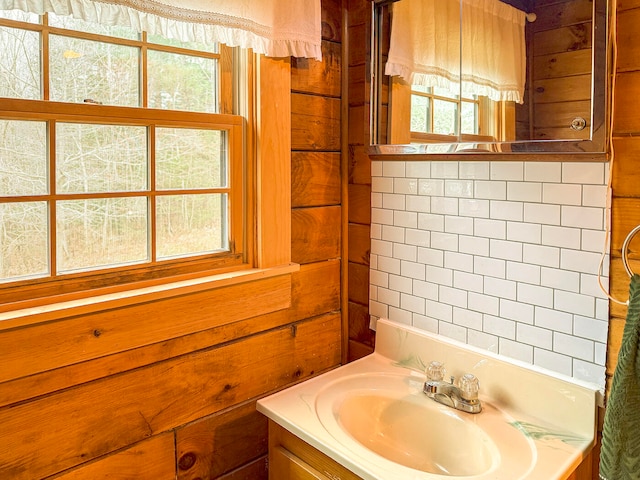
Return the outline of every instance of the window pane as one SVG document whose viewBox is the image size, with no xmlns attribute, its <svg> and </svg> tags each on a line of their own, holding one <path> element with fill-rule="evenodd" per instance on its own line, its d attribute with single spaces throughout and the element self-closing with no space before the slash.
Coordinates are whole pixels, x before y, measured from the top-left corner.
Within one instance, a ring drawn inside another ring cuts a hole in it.
<svg viewBox="0 0 640 480">
<path fill-rule="evenodd" d="M 58 272 L 63 273 L 93 269 L 98 267 L 117 266 L 148 261 L 148 216 L 147 199 L 143 197 L 134 198 L 116 198 L 61 201 L 57 202 L 57 250 Z"/>
<path fill-rule="evenodd" d="M 157 189 L 186 189 L 223 187 L 227 185 L 226 174 L 226 165 L 225 132 L 214 130 L 156 128 L 156 181 Z"/>
<path fill-rule="evenodd" d="M 65 102 L 79 103 L 89 100 L 104 104 L 122 106 L 139 106 L 139 48 L 52 35 L 50 35 L 50 80 L 51 100 Z"/>
<path fill-rule="evenodd" d="M 411 108 L 411 122 L 410 131 L 417 132 L 427 133 L 431 132 L 430 119 L 430 108 L 431 100 L 430 98 L 417 95 L 412 95 L 411 99 L 412 103 Z"/>
<path fill-rule="evenodd" d="M 135 40 L 139 39 L 140 35 L 130 27 L 120 26 L 112 26 L 89 22 L 71 17 L 72 16 L 61 16 L 49 13 L 47 18 L 50 26 L 91 33 L 116 37 Z"/>
<path fill-rule="evenodd" d="M 47 152 L 46 123 L 35 121 L 22 121 L 0 120 L 0 195 L 7 196 L 39 195 L 48 193 L 47 176 Z"/>
<path fill-rule="evenodd" d="M 41 99 L 40 43 L 40 33 L 6 27 L 0 27 L 0 43 L 2 50 L 0 57 L 0 97 L 30 99 Z"/>
<path fill-rule="evenodd" d="M 214 53 L 218 53 L 218 43 L 211 44 L 196 42 L 188 42 L 174 39 L 170 39 L 159 35 L 148 34 L 147 38 L 149 43 L 153 43 L 161 45 L 177 47 L 199 51 Z"/>
<path fill-rule="evenodd" d="M 182 110 L 218 113 L 216 79 L 217 61 L 212 59 L 148 50 L 148 74 L 149 78 L 148 93 L 149 108 Z"/>
<path fill-rule="evenodd" d="M 157 196 L 156 210 L 157 224 L 157 253 L 158 259 L 162 259 L 202 254 L 223 250 L 228 250 L 228 243 L 226 237 L 227 228 L 226 195 L 216 194 L 201 195 Z"/>
<path fill-rule="evenodd" d="M 56 124 L 56 182 L 58 193 L 85 193 L 138 191 L 147 190 L 147 127 L 74 124 Z"/>
<path fill-rule="evenodd" d="M 48 258 L 47 207 L 45 202 L 25 202 L 23 203 L 0 204 L 0 281 L 8 281 L 46 275 L 49 273 Z"/>
<path fill-rule="evenodd" d="M 434 133 L 451 135 L 457 133 L 457 104 L 452 102 L 438 100 L 434 100 Z"/>
<path fill-rule="evenodd" d="M 19 10 L 0 10 L 0 18 L 2 18 L 36 24 L 40 23 L 40 16 L 34 13 L 30 13 Z"/>
<path fill-rule="evenodd" d="M 477 127 L 477 114 L 476 103 L 462 102 L 461 127 L 462 133 L 474 134 L 478 134 Z"/>
</svg>

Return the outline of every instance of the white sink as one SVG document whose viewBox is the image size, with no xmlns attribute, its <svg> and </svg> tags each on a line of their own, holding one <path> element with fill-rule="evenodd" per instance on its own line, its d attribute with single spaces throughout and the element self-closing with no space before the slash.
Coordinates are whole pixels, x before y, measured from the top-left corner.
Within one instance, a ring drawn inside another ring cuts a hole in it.
<svg viewBox="0 0 640 480">
<path fill-rule="evenodd" d="M 391 462 L 419 471 L 444 476 L 473 477 L 487 474 L 496 470 L 507 468 L 515 478 L 520 478 L 531 468 L 534 457 L 534 443 L 512 424 L 512 418 L 485 402 L 483 412 L 479 414 L 464 413 L 435 402 L 422 393 L 422 378 L 410 375 L 376 374 L 372 375 L 351 375 L 328 384 L 318 393 L 315 406 L 318 417 L 325 429 L 343 446 L 360 455 L 366 455 L 366 449 Z"/>
<path fill-rule="evenodd" d="M 567 478 L 594 446 L 599 387 L 584 384 L 431 334 L 385 320 L 378 320 L 375 353 L 257 401 L 257 409 L 272 420 L 365 480 L 558 480 Z M 422 392 L 425 366 L 432 360 L 443 361 L 449 374 L 459 379 L 464 373 L 473 373 L 480 381 L 480 399 L 484 407 L 479 414 L 465 413 L 435 402 Z"/>
</svg>

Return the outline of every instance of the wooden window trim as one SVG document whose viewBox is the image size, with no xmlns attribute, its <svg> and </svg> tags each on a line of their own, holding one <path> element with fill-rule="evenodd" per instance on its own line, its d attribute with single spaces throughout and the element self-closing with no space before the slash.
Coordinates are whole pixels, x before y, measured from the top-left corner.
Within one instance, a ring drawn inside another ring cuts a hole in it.
<svg viewBox="0 0 640 480">
<path fill-rule="evenodd" d="M 208 271 L 97 289 L 86 292 L 72 292 L 67 295 L 56 296 L 5 304 L 0 315 L 0 331 L 8 329 L 50 321 L 90 311 L 95 311 L 185 294 L 194 291 L 210 289 L 280 275 L 289 275 L 299 269 L 299 265 L 291 263 L 291 225 L 290 212 L 291 166 L 290 162 L 291 140 L 291 119 L 290 96 L 291 75 L 289 58 L 271 58 L 255 55 L 253 66 L 255 83 L 249 94 L 251 106 L 255 109 L 254 124 L 247 126 L 245 147 L 248 158 L 255 158 L 255 164 L 250 161 L 247 170 L 248 179 L 247 216 L 254 219 L 247 227 L 248 220 L 244 222 L 248 234 L 254 236 L 254 247 L 248 248 L 246 262 L 241 267 L 235 266 L 214 273 Z"/>
</svg>

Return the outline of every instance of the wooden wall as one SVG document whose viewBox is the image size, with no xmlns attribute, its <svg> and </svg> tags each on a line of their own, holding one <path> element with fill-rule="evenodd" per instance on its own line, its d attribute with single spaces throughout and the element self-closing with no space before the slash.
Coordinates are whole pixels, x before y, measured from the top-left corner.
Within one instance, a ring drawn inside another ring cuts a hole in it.
<svg viewBox="0 0 640 480">
<path fill-rule="evenodd" d="M 618 56 L 613 104 L 614 109 L 613 118 L 612 228 L 610 274 L 610 292 L 616 298 L 624 301 L 628 298 L 629 278 L 623 267 L 621 252 L 622 244 L 631 230 L 640 224 L 640 111 L 638 107 L 640 103 L 640 33 L 637 26 L 640 19 L 640 0 L 618 0 L 617 36 Z M 627 308 L 621 305 L 610 302 L 610 323 L 607 356 L 607 376 L 609 384 L 617 363 Z M 630 244 L 629 260 L 632 271 L 640 274 L 640 234 Z"/>
<path fill-rule="evenodd" d="M 342 12 L 341 0 L 323 0 L 323 61 L 292 60 L 291 247 L 292 260 L 301 264 L 300 271 L 290 277 L 277 277 L 160 300 L 75 316 L 33 326 L 1 331 L 0 335 L 0 478 L 12 480 L 50 478 L 64 479 L 193 479 L 258 480 L 267 478 L 267 419 L 255 411 L 256 399 L 339 365 L 342 353 L 341 270 L 341 155 L 340 132 Z"/>
<path fill-rule="evenodd" d="M 371 1 L 367 0 L 348 0 L 348 18 L 347 22 L 348 42 L 348 113 L 349 120 L 348 137 L 348 305 L 348 352 L 350 361 L 372 352 L 374 344 L 374 333 L 369 327 L 369 268 L 370 246 L 371 204 L 371 162 L 365 150 L 370 143 L 369 118 L 370 112 L 370 85 Z"/>
<path fill-rule="evenodd" d="M 529 69 L 525 96 L 526 104 L 516 106 L 518 138 L 526 138 L 546 140 L 551 139 L 588 138 L 590 129 L 591 57 L 591 22 L 593 3 L 587 0 L 534 0 L 532 11 L 538 16 L 534 23 L 527 23 L 527 50 Z M 579 131 L 570 128 L 572 120 L 579 115 L 588 121 L 586 127 Z"/>
</svg>

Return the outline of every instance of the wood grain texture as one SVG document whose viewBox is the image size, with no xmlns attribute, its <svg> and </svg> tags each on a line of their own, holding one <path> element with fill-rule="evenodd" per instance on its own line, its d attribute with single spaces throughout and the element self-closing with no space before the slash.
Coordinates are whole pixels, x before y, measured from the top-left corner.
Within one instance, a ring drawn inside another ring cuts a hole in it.
<svg viewBox="0 0 640 480">
<path fill-rule="evenodd" d="M 301 92 L 339 98 L 341 95 L 341 71 L 342 65 L 341 48 L 341 44 L 332 42 L 322 41 L 322 61 L 306 58 L 300 58 L 292 57 L 291 62 L 291 89 L 295 92 Z"/>
<path fill-rule="evenodd" d="M 323 260 L 340 258 L 341 234 L 341 211 L 339 206 L 303 208 L 294 209 L 291 214 L 292 224 L 292 258 L 295 263 L 305 264 Z"/>
<path fill-rule="evenodd" d="M 287 328 L 253 336 L 242 342 L 236 342 L 158 363 L 148 367 L 106 378 L 9 408 L 0 409 L 0 444 L 7 446 L 0 451 L 0 477 L 18 480 L 44 477 L 64 470 L 221 410 L 327 369 L 338 364 L 341 356 L 340 322 L 322 318 L 300 323 L 295 330 Z M 243 372 L 234 377 L 233 372 Z"/>
<path fill-rule="evenodd" d="M 297 93 L 291 93 L 291 114 L 292 150 L 307 150 L 340 151 L 340 99 Z"/>
<path fill-rule="evenodd" d="M 341 154 L 332 152 L 293 152 L 291 156 L 292 168 L 292 186 L 291 199 L 293 208 L 302 207 L 337 205 L 341 203 Z"/>
<path fill-rule="evenodd" d="M 290 317 L 291 321 L 307 318 L 329 312 L 338 311 L 340 307 L 340 260 L 328 260 L 301 266 L 300 271 L 293 275 L 292 282 L 292 305 L 290 311 Z"/>
</svg>

